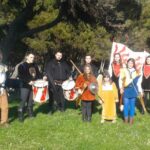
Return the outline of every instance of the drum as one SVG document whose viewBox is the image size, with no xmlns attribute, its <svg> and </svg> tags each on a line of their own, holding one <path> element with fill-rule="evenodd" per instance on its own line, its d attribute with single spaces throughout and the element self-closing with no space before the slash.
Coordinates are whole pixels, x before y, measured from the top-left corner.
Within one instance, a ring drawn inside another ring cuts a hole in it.
<svg viewBox="0 0 150 150">
<path fill-rule="evenodd" d="M 41 103 L 45 103 L 49 98 L 48 85 L 48 81 L 40 80 L 38 80 L 34 82 L 33 89 L 33 100 L 36 102 Z"/>
<path fill-rule="evenodd" d="M 62 83 L 62 87 L 65 99 L 69 101 L 71 101 L 75 100 L 78 96 L 78 91 L 74 88 L 75 86 L 75 81 L 73 80 L 67 80 Z"/>
</svg>

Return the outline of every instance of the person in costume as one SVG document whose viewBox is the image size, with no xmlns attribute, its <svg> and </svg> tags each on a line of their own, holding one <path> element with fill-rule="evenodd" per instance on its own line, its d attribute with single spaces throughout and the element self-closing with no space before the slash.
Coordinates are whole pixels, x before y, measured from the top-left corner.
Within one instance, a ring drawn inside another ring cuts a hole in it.
<svg viewBox="0 0 150 150">
<path fill-rule="evenodd" d="M 124 122 L 127 123 L 133 124 L 133 122 L 135 111 L 135 103 L 138 96 L 140 93 L 141 95 L 143 94 L 141 86 L 141 77 L 138 73 L 136 69 L 135 62 L 136 61 L 132 58 L 129 58 L 127 62 L 127 67 L 120 70 L 119 84 L 120 92 L 123 96 L 124 109 L 123 112 L 124 118 Z"/>
<path fill-rule="evenodd" d="M 110 70 L 110 75 L 112 79 L 113 82 L 115 83 L 118 90 L 119 102 L 118 104 L 117 102 L 117 110 L 119 110 L 119 104 L 122 105 L 120 101 L 121 99 L 120 100 L 121 96 L 119 90 L 119 81 L 120 71 L 123 66 L 122 63 L 121 59 L 121 55 L 119 53 L 115 53 L 114 55 L 114 59 L 112 63 L 109 72 Z"/>
<path fill-rule="evenodd" d="M 96 79 L 97 78 L 93 75 L 91 66 L 89 64 L 84 66 L 84 70 L 83 74 L 79 75 L 76 80 L 76 90 L 77 88 L 80 94 L 81 94 L 80 99 L 81 97 L 82 113 L 82 119 L 83 121 L 87 121 L 90 122 L 92 117 L 92 102 L 96 100 L 95 95 L 91 92 L 89 88 L 90 84 L 95 83 L 97 83 Z"/>
<path fill-rule="evenodd" d="M 118 102 L 118 91 L 116 86 L 114 82 L 112 82 L 112 81 L 108 72 L 108 71 L 105 70 L 103 74 L 102 84 L 100 85 L 99 86 L 98 94 L 100 99 L 101 100 L 99 100 L 102 105 L 102 116 L 101 123 L 104 123 L 106 119 L 107 120 L 111 120 L 114 124 L 116 121 L 116 102 Z"/>
<path fill-rule="evenodd" d="M 20 97 L 21 101 L 18 109 L 18 113 L 19 121 L 22 122 L 24 121 L 24 115 L 26 103 L 27 105 L 27 109 L 29 117 L 34 117 L 33 110 L 33 96 L 32 85 L 33 85 L 35 80 L 40 79 L 41 75 L 38 67 L 34 62 L 35 56 L 33 52 L 29 51 L 28 53 L 27 51 L 25 58 L 25 62 L 21 63 L 18 68 L 18 74 L 20 81 L 21 79 L 20 90 Z"/>
<path fill-rule="evenodd" d="M 150 98 L 150 56 L 147 56 L 145 60 L 145 64 L 143 65 L 143 69 L 142 84 L 142 88 L 144 92 L 144 102 L 146 106 L 147 104 L 147 103 Z M 144 114 L 144 111 L 142 107 L 142 114 Z"/>
<path fill-rule="evenodd" d="M 4 127 L 8 127 L 9 123 L 8 125 L 8 97 L 5 85 L 6 79 L 6 74 L 7 70 L 8 70 L 6 65 L 2 63 L 3 56 L 1 50 L 0 53 L 0 108 L 1 110 L 0 115 L 1 113 L 0 120 L 0 126 Z"/>
<path fill-rule="evenodd" d="M 51 113 L 55 110 L 53 109 L 58 109 L 59 111 L 64 112 L 65 110 L 65 98 L 63 93 L 62 84 L 65 80 L 69 79 L 70 75 L 71 75 L 71 71 L 69 66 L 66 61 L 63 60 L 63 53 L 61 51 L 57 51 L 55 54 L 55 58 L 49 61 L 46 66 L 45 70 L 46 74 L 45 79 L 46 79 L 50 82 L 49 83 L 50 92 L 52 96 L 50 100 L 49 99 L 49 103 L 50 109 L 49 114 L 53 114 Z"/>
<path fill-rule="evenodd" d="M 121 67 L 122 69 L 122 64 L 121 57 L 119 53 L 115 53 L 114 55 L 114 59 L 111 66 L 112 66 L 112 74 L 111 72 L 112 78 L 111 76 L 113 83 L 114 81 L 116 85 L 119 90 L 119 81 L 118 83 L 120 72 Z"/>
</svg>

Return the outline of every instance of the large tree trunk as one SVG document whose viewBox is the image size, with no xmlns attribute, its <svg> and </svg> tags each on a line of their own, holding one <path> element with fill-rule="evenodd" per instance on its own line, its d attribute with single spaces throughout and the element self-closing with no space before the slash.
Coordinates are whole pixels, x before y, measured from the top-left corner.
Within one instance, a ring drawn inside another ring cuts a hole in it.
<svg viewBox="0 0 150 150">
<path fill-rule="evenodd" d="M 34 29 L 29 30 L 22 27 L 26 27 L 27 22 L 32 19 L 37 12 L 33 12 L 35 11 L 33 9 L 36 3 L 36 0 L 29 0 L 26 6 L 26 7 L 22 12 L 9 26 L 9 28 L 7 34 L 4 38 L 0 43 L 0 49 L 2 50 L 4 57 L 4 61 L 7 61 L 10 51 L 12 51 L 15 47 L 17 42 L 21 40 L 22 38 L 33 35 L 35 33 L 37 33 L 47 29 L 51 28 L 60 22 L 62 18 L 63 14 L 63 3 L 64 2 L 60 3 L 60 10 L 58 16 L 51 22 L 47 24 L 41 26 Z"/>
</svg>

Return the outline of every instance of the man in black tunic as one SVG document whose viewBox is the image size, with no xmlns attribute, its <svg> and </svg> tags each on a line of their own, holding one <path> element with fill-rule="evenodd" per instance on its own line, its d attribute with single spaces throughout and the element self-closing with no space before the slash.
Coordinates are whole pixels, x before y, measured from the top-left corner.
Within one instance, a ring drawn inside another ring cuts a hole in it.
<svg viewBox="0 0 150 150">
<path fill-rule="evenodd" d="M 68 79 L 70 75 L 70 70 L 68 64 L 62 59 L 63 55 L 62 52 L 59 51 L 55 53 L 55 58 L 49 61 L 47 65 L 45 70 L 47 78 L 49 82 L 50 87 L 50 91 L 52 95 L 52 97 L 49 101 L 50 105 L 50 113 L 51 113 L 54 105 L 55 103 L 57 110 L 58 108 L 61 112 L 65 111 L 65 100 L 62 87 L 61 86 L 63 82 L 64 81 Z"/>
<path fill-rule="evenodd" d="M 38 67 L 34 62 L 34 60 L 35 56 L 33 52 L 27 52 L 25 58 L 25 62 L 19 65 L 18 70 L 19 79 L 21 80 L 20 91 L 20 96 L 21 100 L 18 111 L 19 121 L 21 121 L 21 123 L 24 119 L 24 112 L 26 104 L 27 104 L 27 108 L 29 117 L 34 117 L 33 112 L 33 97 L 32 86 L 35 80 L 39 79 L 40 77 L 40 73 Z"/>
</svg>

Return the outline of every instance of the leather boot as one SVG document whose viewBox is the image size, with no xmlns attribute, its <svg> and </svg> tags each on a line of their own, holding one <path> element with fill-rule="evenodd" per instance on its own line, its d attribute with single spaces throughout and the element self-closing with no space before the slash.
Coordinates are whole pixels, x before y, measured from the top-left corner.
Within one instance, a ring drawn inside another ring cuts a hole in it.
<svg viewBox="0 0 150 150">
<path fill-rule="evenodd" d="M 28 115 L 30 118 L 34 118 L 35 117 L 33 111 L 33 107 L 29 107 L 28 110 Z"/>
<path fill-rule="evenodd" d="M 20 122 L 23 122 L 24 120 L 24 114 L 23 109 L 19 109 L 18 112 L 18 118 Z"/>
<path fill-rule="evenodd" d="M 125 117 L 124 119 L 124 123 L 128 123 L 128 117 Z"/>
<path fill-rule="evenodd" d="M 130 118 L 130 125 L 132 125 L 134 121 L 133 118 Z"/>
</svg>

